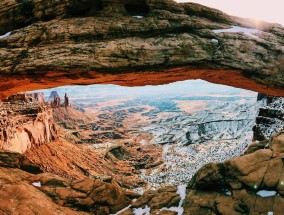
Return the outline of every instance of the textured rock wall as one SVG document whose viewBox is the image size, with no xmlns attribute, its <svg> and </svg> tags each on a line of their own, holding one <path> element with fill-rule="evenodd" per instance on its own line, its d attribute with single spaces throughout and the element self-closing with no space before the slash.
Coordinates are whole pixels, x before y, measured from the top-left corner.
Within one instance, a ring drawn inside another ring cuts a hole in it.
<svg viewBox="0 0 284 215">
<path fill-rule="evenodd" d="M 254 140 L 261 141 L 265 140 L 269 140 L 272 136 L 274 134 L 276 134 L 281 131 L 284 127 L 284 98 L 282 97 L 267 96 L 267 95 L 260 94 L 258 97 L 259 101 L 264 103 L 262 107 L 260 107 L 258 115 L 256 119 L 256 123 L 254 127 L 253 126 L 254 136 Z"/>
<path fill-rule="evenodd" d="M 185 209 L 184 214 L 222 214 L 226 215 L 233 214 L 267 214 L 272 211 L 275 214 L 282 214 L 284 207 L 284 163 L 283 159 L 284 147 L 284 135 L 282 131 L 281 133 L 274 137 L 271 142 L 261 143 L 255 143 L 250 146 L 247 153 L 241 157 L 230 159 L 222 163 L 211 163 L 206 165 L 200 169 L 188 185 L 188 191 L 184 206 Z"/>
<path fill-rule="evenodd" d="M 53 122 L 52 111 L 49 107 L 44 104 L 37 101 L 30 96 L 24 94 L 13 96 L 7 100 L 1 103 L 0 104 L 0 148 L 6 150 L 23 153 L 33 145 L 37 146 L 53 141 L 57 136 L 57 132 L 55 126 Z M 41 98 L 40 95 L 36 97 Z"/>
<path fill-rule="evenodd" d="M 194 4 L 179 4 L 171 0 L 120 1 L 116 0 L 86 1 L 72 0 L 54 1 L 26 0 L 34 5 L 32 11 L 32 20 L 27 23 L 22 18 L 24 13 L 21 9 L 26 3 L 17 3 L 13 0 L 6 0 L 0 3 L 0 17 L 3 34 L 9 31 L 13 30 L 10 36 L 0 39 L 0 74 L 26 74 L 30 75 L 36 72 L 44 73 L 48 71 L 60 71 L 77 73 L 89 71 L 110 72 L 121 70 L 122 72 L 140 70 L 150 70 L 169 67 L 176 68 L 187 65 L 215 69 L 233 69 L 240 70 L 249 77 L 271 87 L 283 88 L 283 61 L 284 51 L 283 42 L 284 29 L 279 25 L 263 23 L 266 27 L 255 36 L 251 36 L 243 33 L 213 33 L 213 29 L 231 28 L 231 25 L 236 25 L 254 27 L 251 23 L 244 24 L 244 20 L 236 19 L 217 10 Z M 18 26 L 27 26 L 19 30 Z M 143 15 L 139 18 L 132 15 Z"/>
<path fill-rule="evenodd" d="M 4 151 L 0 151 L 0 208 L 1 214 L 27 214 L 32 215 L 41 214 L 56 215 L 101 214 L 114 214 L 130 204 L 130 200 L 122 189 L 118 185 L 88 178 L 85 178 L 81 180 L 71 181 L 50 173 L 37 174 L 38 172 L 31 171 L 31 167 L 28 172 L 25 167 L 33 164 L 27 163 L 22 163 L 25 159 L 21 154 Z"/>
</svg>

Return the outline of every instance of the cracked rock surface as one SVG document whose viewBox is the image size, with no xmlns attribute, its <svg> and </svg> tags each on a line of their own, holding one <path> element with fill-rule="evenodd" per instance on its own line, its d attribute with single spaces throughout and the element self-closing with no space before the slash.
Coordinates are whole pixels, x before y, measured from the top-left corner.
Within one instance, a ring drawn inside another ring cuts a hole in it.
<svg viewBox="0 0 284 215">
<path fill-rule="evenodd" d="M 250 147 L 245 155 L 237 158 L 230 159 L 222 163 L 213 163 L 203 166 L 197 173 L 188 185 L 189 190 L 184 205 L 186 214 L 259 214 L 271 212 L 275 214 L 281 214 L 284 209 L 284 159 L 284 135 L 281 131 L 278 135 L 274 136 L 272 140 L 266 144 L 259 143 L 261 147 L 255 147 L 255 143 Z"/>
<path fill-rule="evenodd" d="M 0 35 L 12 31 L 11 35 L 0 39 L 0 74 L 12 75 L 54 72 L 79 73 L 89 71 L 118 73 L 118 71 L 122 72 L 150 70 L 162 68 L 178 68 L 182 66 L 192 66 L 209 69 L 221 69 L 226 70 L 233 69 L 242 71 L 248 77 L 271 87 L 283 88 L 284 30 L 281 25 L 264 23 L 259 27 L 254 26 L 251 21 L 230 16 L 220 11 L 192 3 L 179 4 L 171 0 L 141 0 L 133 2 L 126 0 L 98 0 L 94 1 L 88 0 L 44 0 L 3 0 L 0 4 Z M 259 28 L 252 36 L 242 32 L 231 33 L 233 32 L 215 33 L 215 29 L 230 29 L 233 25 L 252 29 Z"/>
</svg>

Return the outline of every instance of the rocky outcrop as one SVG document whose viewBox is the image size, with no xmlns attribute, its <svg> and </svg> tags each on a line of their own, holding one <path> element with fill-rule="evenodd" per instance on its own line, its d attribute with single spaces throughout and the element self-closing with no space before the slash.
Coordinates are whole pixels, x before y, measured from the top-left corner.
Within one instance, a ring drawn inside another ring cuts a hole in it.
<svg viewBox="0 0 284 215">
<path fill-rule="evenodd" d="M 71 181 L 49 173 L 33 174 L 34 170 L 29 173 L 18 168 L 30 164 L 27 162 L 23 164 L 24 157 L 19 154 L 2 151 L 0 154 L 0 198 L 1 202 L 0 207 L 1 214 L 71 214 L 114 214 L 129 205 L 130 200 L 125 194 L 120 187 L 114 184 L 86 178 L 81 180 Z"/>
<path fill-rule="evenodd" d="M 0 39 L 0 74 L 25 74 L 29 76 L 38 73 L 44 74 L 50 71 L 69 73 L 73 76 L 82 72 L 91 71 L 101 72 L 154 70 L 164 68 L 180 68 L 185 65 L 208 69 L 239 70 L 252 79 L 269 86 L 283 88 L 283 59 L 284 55 L 283 44 L 284 30 L 282 26 L 263 23 L 263 27 L 255 35 L 240 33 L 218 33 L 213 29 L 229 29 L 233 25 L 254 28 L 249 22 L 229 16 L 219 11 L 191 3 L 185 4 L 179 4 L 171 0 L 143 0 L 137 1 L 119 0 L 109 0 L 85 1 L 75 0 L 53 1 L 29 0 L 25 1 L 5 0 L 0 3 L 1 33 L 12 31 L 11 35 Z M 184 72 L 194 68 L 184 67 Z M 49 75 L 40 77 L 47 80 Z"/>
<path fill-rule="evenodd" d="M 65 179 L 52 174 L 47 173 L 43 173 L 29 178 L 29 182 L 41 184 L 37 188 L 47 195 L 51 197 L 54 202 L 60 205 L 67 207 L 74 208 L 78 210 L 92 212 L 96 214 L 113 214 L 129 205 L 130 200 L 118 186 L 113 184 L 100 181 L 101 180 L 85 179 L 71 182 Z"/>
<path fill-rule="evenodd" d="M 182 208 L 182 204 L 184 200 L 185 194 L 185 189 L 182 188 L 185 186 L 174 187 L 176 186 L 167 186 L 169 187 L 164 187 L 154 191 L 154 190 L 147 191 L 141 196 L 132 200 L 132 203 L 127 207 L 116 214 L 121 215 L 129 215 L 140 214 L 161 215 L 173 215 L 182 214 L 183 210 Z"/>
<path fill-rule="evenodd" d="M 262 105 L 264 106 L 259 108 L 259 112 L 257 117 L 255 126 L 253 127 L 254 135 L 254 140 L 261 141 L 265 140 L 269 140 L 273 134 L 276 134 L 281 131 L 284 127 L 284 107 L 283 109 L 284 99 L 281 97 L 277 97 L 264 95 L 260 94 L 258 97 L 259 101 L 265 103 Z"/>
<path fill-rule="evenodd" d="M 33 145 L 38 146 L 52 141 L 57 138 L 57 131 L 55 125 L 53 121 L 52 111 L 47 104 L 39 102 L 43 100 L 42 94 L 33 94 L 32 96 L 25 94 L 17 94 L 12 96 L 8 99 L 0 103 L 0 148 L 6 150 L 23 153 Z"/>
<path fill-rule="evenodd" d="M 258 214 L 272 212 L 275 214 L 281 214 L 284 208 L 284 190 L 284 167 L 283 158 L 284 134 L 280 133 L 268 144 L 262 144 L 261 147 L 256 148 L 255 145 L 248 149 L 248 153 L 240 157 L 227 160 L 223 163 L 211 163 L 206 165 L 200 169 L 188 185 L 188 191 L 184 206 L 185 210 L 185 214 L 247 214 Z"/>
<path fill-rule="evenodd" d="M 40 92 L 36 92 L 38 93 L 29 93 L 28 95 L 30 96 L 36 101 L 40 103 L 45 103 L 45 101 L 44 94 Z"/>
</svg>

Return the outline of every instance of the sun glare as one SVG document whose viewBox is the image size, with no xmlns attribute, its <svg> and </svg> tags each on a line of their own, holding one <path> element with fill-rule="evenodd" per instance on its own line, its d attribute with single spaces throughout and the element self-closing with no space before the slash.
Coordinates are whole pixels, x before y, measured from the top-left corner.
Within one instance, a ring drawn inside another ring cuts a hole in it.
<svg viewBox="0 0 284 215">
<path fill-rule="evenodd" d="M 273 23 L 278 23 L 284 26 L 284 15 L 283 10 L 284 2 L 281 0 L 274 0 L 266 1 L 252 0 L 246 1 L 248 0 L 175 0 L 178 2 L 193 2 L 201 4 L 221 10 L 231 15 L 237 16 L 245 18 L 257 19 Z"/>
</svg>

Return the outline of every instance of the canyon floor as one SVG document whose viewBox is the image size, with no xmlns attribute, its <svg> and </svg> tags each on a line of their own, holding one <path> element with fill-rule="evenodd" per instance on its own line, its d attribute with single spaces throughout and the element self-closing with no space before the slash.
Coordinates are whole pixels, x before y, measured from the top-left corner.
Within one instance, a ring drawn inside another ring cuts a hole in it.
<svg viewBox="0 0 284 215">
<path fill-rule="evenodd" d="M 89 93 L 85 96 L 81 94 L 82 89 L 78 90 L 71 88 L 67 90 L 71 92 L 72 107 L 60 107 L 52 109 L 55 122 L 59 125 L 60 140 L 33 150 L 29 150 L 25 155 L 31 160 L 41 166 L 47 171 L 52 171 L 65 177 L 74 178 L 89 176 L 96 178 L 113 177 L 121 187 L 133 189 L 140 194 L 149 189 L 157 189 L 162 186 L 185 185 L 203 165 L 210 162 L 221 162 L 227 159 L 241 155 L 253 138 L 252 128 L 254 124 L 258 109 L 263 103 L 256 100 L 256 93 L 243 90 L 234 90 L 234 88 L 224 88 L 230 92 L 224 95 L 215 93 L 211 94 L 190 94 L 190 90 L 183 93 L 175 92 L 153 98 L 147 97 L 147 91 L 127 97 L 120 95 L 110 95 L 100 92 L 100 87 L 93 93 Z M 46 92 L 46 97 L 49 101 L 53 99 L 52 95 L 58 95 L 57 91 L 50 90 Z M 50 160 L 51 152 L 61 158 L 54 162 L 54 157 Z M 105 90 L 111 90 L 118 87 L 102 85 Z M 197 81 L 213 88 L 218 86 L 201 81 Z M 189 81 L 188 84 L 195 85 L 196 81 Z M 179 88 L 183 82 L 174 84 Z M 121 90 L 126 90 L 131 93 L 131 88 Z M 65 89 L 59 89 L 60 94 Z M 73 154 L 78 154 L 74 159 Z M 68 163 L 67 167 L 64 162 Z"/>
</svg>

